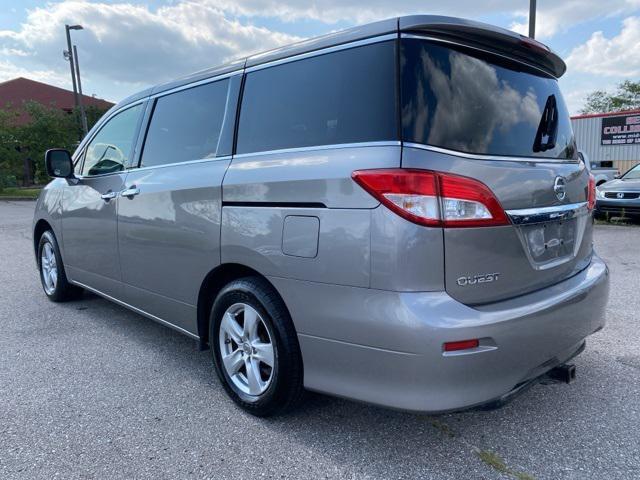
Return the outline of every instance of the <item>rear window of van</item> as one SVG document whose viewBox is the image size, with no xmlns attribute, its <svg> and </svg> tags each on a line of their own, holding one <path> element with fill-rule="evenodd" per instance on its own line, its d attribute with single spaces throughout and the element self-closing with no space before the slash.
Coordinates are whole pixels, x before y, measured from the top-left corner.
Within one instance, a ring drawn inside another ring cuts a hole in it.
<svg viewBox="0 0 640 480">
<path fill-rule="evenodd" d="M 506 156 L 541 157 L 577 160 L 577 150 L 568 112 L 556 79 L 530 67 L 479 51 L 424 39 L 401 39 L 401 111 L 403 140 L 467 153 Z"/>
</svg>

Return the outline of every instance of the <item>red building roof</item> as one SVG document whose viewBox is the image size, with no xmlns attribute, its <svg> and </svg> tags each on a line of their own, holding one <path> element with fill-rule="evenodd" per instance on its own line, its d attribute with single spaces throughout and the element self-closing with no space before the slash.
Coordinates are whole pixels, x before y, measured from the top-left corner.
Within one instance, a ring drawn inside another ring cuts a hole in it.
<svg viewBox="0 0 640 480">
<path fill-rule="evenodd" d="M 44 105 L 55 106 L 69 112 L 73 110 L 74 106 L 74 96 L 72 91 L 64 89 L 40 82 L 21 77 L 0 83 L 0 108 L 5 108 L 9 106 L 20 110 L 24 102 L 29 101 L 35 101 Z M 93 106 L 103 109 L 107 109 L 114 105 L 114 104 L 105 100 L 85 95 L 82 95 L 83 106 Z M 28 121 L 28 117 L 26 113 L 22 113 L 18 118 L 18 123 L 22 123 Z"/>
<path fill-rule="evenodd" d="M 640 114 L 640 109 L 635 109 L 633 110 L 622 111 L 614 112 L 602 113 L 586 114 L 576 115 L 571 117 L 572 120 L 578 119 L 593 118 L 597 118 L 613 116 L 628 115 Z"/>
</svg>

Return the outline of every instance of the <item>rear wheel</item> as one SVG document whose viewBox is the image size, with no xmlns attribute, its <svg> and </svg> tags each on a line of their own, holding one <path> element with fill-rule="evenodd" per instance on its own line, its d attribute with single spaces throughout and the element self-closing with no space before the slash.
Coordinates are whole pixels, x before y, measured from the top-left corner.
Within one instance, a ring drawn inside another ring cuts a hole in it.
<svg viewBox="0 0 640 480">
<path fill-rule="evenodd" d="M 69 283 L 67 278 L 57 242 L 53 233 L 48 230 L 43 233 L 39 241 L 38 250 L 38 264 L 41 282 L 44 291 L 48 298 L 55 302 L 60 302 L 78 298 L 82 293 L 82 289 Z"/>
<path fill-rule="evenodd" d="M 303 389 L 303 373 L 302 360 L 295 330 L 287 310 L 279 296 L 267 282 L 257 277 L 248 277 L 231 282 L 221 291 L 215 301 L 211 312 L 209 339 L 216 371 L 230 397 L 240 406 L 253 415 L 266 416 L 285 411 L 293 407 L 300 399 Z"/>
</svg>

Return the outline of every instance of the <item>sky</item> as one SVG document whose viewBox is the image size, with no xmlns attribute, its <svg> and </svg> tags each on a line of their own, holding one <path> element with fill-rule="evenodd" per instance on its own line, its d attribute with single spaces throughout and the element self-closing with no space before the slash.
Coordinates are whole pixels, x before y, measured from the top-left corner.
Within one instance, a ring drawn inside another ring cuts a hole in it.
<svg viewBox="0 0 640 480">
<path fill-rule="evenodd" d="M 463 17 L 486 22 L 526 34 L 528 30 L 528 0 L 352 0 L 146 0 L 140 1 L 92 0 L 45 1 L 27 0 L 0 0 L 0 82 L 21 76 L 71 89 L 69 66 L 61 53 L 66 47 L 64 24 L 81 24 L 85 29 L 71 32 L 78 49 L 84 93 L 116 102 L 144 88 L 253 53 L 355 25 L 405 14 L 437 14 Z M 612 91 L 618 83 L 626 79 L 640 80 L 640 0 L 538 0 L 537 39 L 551 47 L 567 62 L 568 72 L 559 81 L 571 113 L 578 113 L 587 94 L 595 89 Z"/>
</svg>

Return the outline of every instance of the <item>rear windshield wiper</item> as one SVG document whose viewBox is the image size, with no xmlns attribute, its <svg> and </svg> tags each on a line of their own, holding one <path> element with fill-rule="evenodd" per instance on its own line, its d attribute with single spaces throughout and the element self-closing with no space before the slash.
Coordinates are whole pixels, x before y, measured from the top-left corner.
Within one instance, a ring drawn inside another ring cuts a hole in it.
<svg viewBox="0 0 640 480">
<path fill-rule="evenodd" d="M 535 152 L 543 152 L 554 148 L 556 144 L 556 138 L 558 126 L 558 113 L 556 99 L 554 94 L 552 94 L 547 99 L 537 131 L 532 150 Z"/>
</svg>

